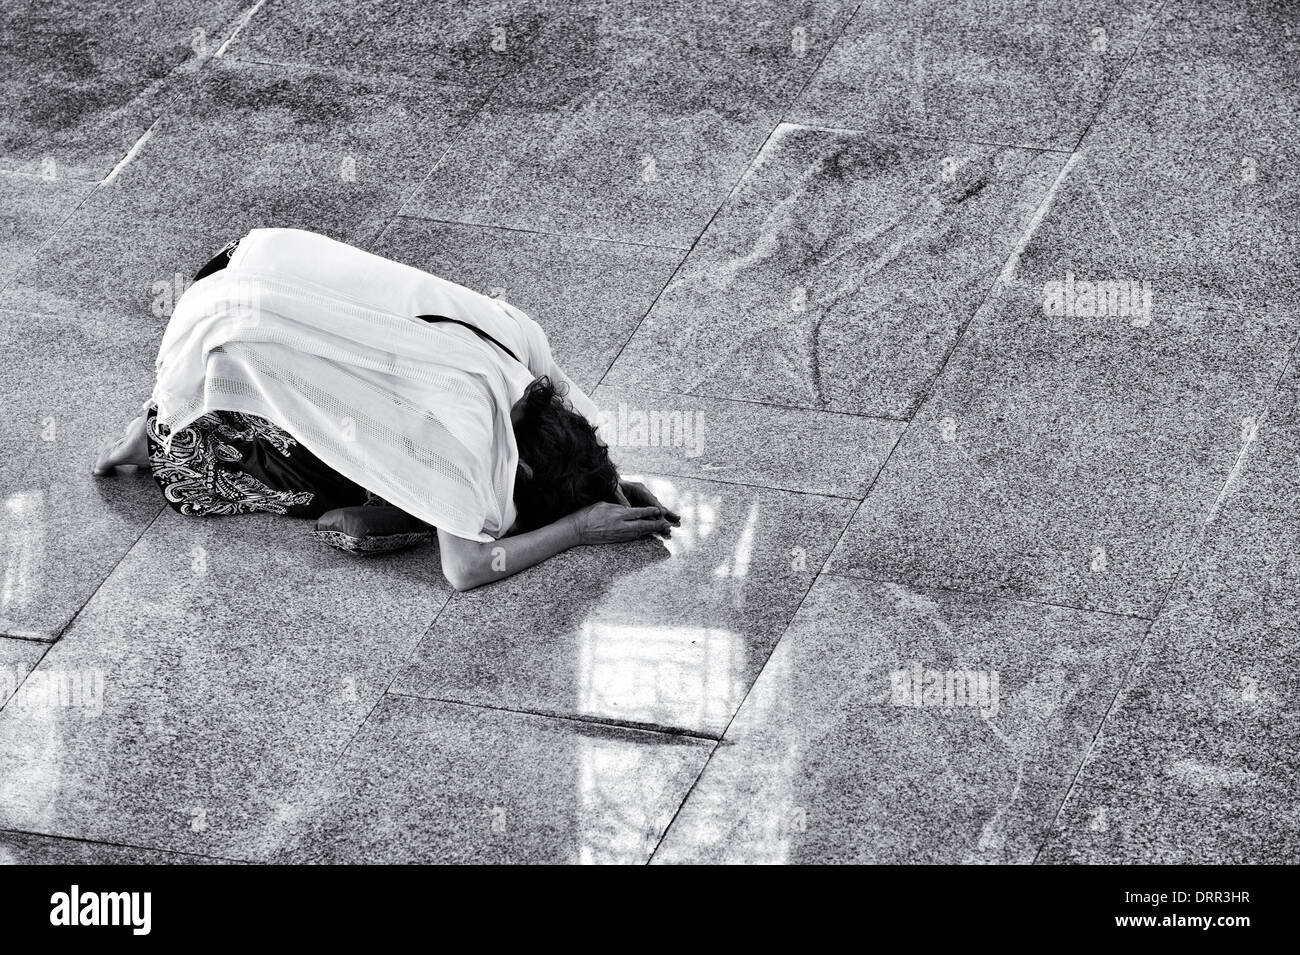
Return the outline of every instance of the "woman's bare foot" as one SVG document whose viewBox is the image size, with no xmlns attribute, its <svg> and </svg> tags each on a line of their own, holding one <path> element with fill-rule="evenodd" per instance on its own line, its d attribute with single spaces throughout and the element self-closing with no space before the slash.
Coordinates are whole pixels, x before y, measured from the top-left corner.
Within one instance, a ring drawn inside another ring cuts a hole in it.
<svg viewBox="0 0 1300 955">
<path fill-rule="evenodd" d="M 127 424 L 121 436 L 109 439 L 102 445 L 92 468 L 92 473 L 97 476 L 103 476 L 112 472 L 116 466 L 134 466 L 138 468 L 147 468 L 150 463 L 146 433 L 146 422 L 145 415 L 141 414 Z"/>
</svg>

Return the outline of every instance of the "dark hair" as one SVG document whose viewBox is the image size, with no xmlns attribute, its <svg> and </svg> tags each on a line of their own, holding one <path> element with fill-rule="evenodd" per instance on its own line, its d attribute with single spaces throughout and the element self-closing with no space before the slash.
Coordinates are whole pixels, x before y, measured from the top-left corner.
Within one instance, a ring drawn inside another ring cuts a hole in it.
<svg viewBox="0 0 1300 955">
<path fill-rule="evenodd" d="M 521 415 L 514 427 L 521 465 L 516 478 L 514 500 L 518 513 L 518 531 L 524 532 L 543 526 L 584 507 L 602 501 L 617 503 L 618 473 L 609 456 L 607 446 L 599 440 L 595 428 L 565 401 L 563 391 L 544 375 L 530 383 L 521 400 Z"/>
</svg>

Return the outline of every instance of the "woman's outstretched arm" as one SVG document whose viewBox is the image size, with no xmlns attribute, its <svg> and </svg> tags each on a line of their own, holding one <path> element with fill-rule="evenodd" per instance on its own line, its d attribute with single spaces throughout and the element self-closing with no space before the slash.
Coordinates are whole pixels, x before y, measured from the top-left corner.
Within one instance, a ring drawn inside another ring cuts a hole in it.
<svg viewBox="0 0 1300 955">
<path fill-rule="evenodd" d="M 438 534 L 443 574 L 454 589 L 463 591 L 507 577 L 578 545 L 628 541 L 653 534 L 671 533 L 670 512 L 659 506 L 631 507 L 603 502 L 592 505 L 536 530 L 494 541 L 479 542 L 458 537 L 439 529 Z"/>
</svg>

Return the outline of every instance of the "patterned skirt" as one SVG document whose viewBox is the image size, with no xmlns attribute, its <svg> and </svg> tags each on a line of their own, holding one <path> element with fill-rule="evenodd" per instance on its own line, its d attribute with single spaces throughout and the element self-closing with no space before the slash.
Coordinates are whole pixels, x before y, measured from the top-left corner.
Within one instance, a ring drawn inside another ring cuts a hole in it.
<svg viewBox="0 0 1300 955">
<path fill-rule="evenodd" d="M 219 411 L 204 415 L 176 433 L 166 448 L 166 427 L 157 422 L 154 410 L 148 412 L 146 429 L 152 473 L 170 506 L 183 515 L 212 516 L 263 512 L 313 518 L 335 508 L 384 502 L 326 465 L 285 431 L 266 419 L 246 413 Z"/>
</svg>

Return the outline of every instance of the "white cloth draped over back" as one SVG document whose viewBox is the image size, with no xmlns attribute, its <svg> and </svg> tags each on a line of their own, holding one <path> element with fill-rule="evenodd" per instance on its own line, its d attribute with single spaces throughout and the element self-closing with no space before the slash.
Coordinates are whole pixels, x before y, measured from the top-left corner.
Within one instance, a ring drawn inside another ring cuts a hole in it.
<svg viewBox="0 0 1300 955">
<path fill-rule="evenodd" d="M 513 495 L 518 453 L 510 418 L 510 409 L 533 379 L 543 374 L 568 387 L 569 402 L 595 425 L 596 407 L 556 366 L 545 334 L 533 320 L 512 306 L 435 276 L 314 233 L 289 229 L 256 229 L 241 240 L 226 268 L 195 283 L 178 301 L 162 341 L 153 396 L 159 422 L 176 432 L 207 412 L 222 410 L 256 414 L 279 424 L 328 466 L 416 517 L 457 536 L 484 541 L 503 537 L 515 520 Z M 414 317 L 421 314 L 446 315 L 480 328 L 514 351 L 519 361 L 455 323 L 427 323 Z"/>
</svg>

